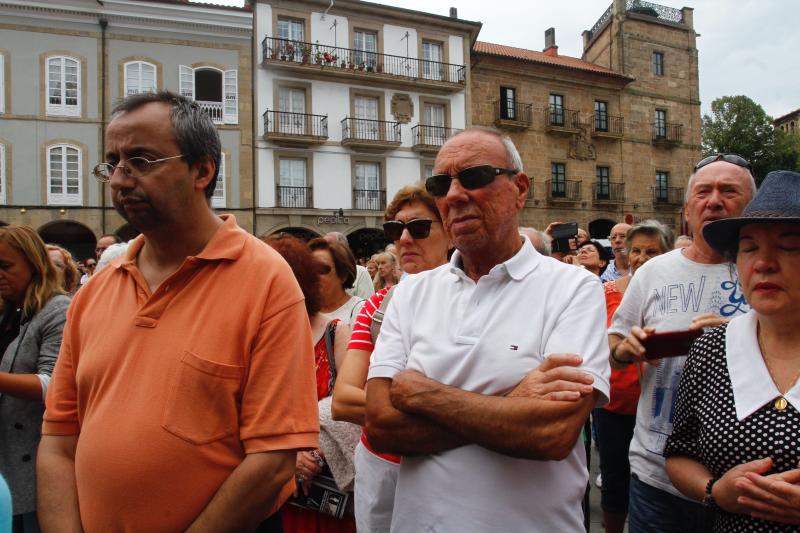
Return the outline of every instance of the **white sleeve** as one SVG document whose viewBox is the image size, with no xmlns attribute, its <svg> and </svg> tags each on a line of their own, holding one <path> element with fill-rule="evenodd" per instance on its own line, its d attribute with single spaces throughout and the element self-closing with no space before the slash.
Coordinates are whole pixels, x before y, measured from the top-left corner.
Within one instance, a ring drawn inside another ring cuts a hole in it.
<svg viewBox="0 0 800 533">
<path fill-rule="evenodd" d="M 645 302 L 645 282 L 646 272 L 641 272 L 636 276 L 632 277 L 627 289 L 624 294 L 620 304 L 612 317 L 611 325 L 608 332 L 609 334 L 613 333 L 625 337 L 629 335 L 633 326 L 644 326 L 644 315 L 643 311 Z"/>
<path fill-rule="evenodd" d="M 42 401 L 45 400 L 48 387 L 51 380 L 51 375 L 47 374 L 35 374 L 40 381 L 42 389 Z"/>
<path fill-rule="evenodd" d="M 583 362 L 580 368 L 594 377 L 593 387 L 604 396 L 598 399 L 597 406 L 606 405 L 610 396 L 610 369 L 608 361 L 609 353 L 606 326 L 606 313 L 604 293 L 599 278 L 588 276 L 580 281 L 575 291 L 568 295 L 564 295 L 569 301 L 558 317 L 556 324 L 544 344 L 544 357 L 558 353 L 576 353 L 582 357 Z"/>
<path fill-rule="evenodd" d="M 408 361 L 408 356 L 402 328 L 411 328 L 412 318 L 404 297 L 406 291 L 402 290 L 404 284 L 399 284 L 394 290 L 383 320 L 382 325 L 371 356 L 371 362 L 368 374 L 368 379 L 377 378 L 391 378 L 397 373 L 405 369 Z"/>
</svg>

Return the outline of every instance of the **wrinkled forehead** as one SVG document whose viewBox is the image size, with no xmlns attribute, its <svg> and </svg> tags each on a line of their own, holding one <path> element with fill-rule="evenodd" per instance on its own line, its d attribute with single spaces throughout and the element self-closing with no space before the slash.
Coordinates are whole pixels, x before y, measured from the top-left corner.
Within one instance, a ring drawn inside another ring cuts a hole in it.
<svg viewBox="0 0 800 533">
<path fill-rule="evenodd" d="M 718 161 L 705 166 L 692 175 L 690 191 L 693 191 L 701 187 L 718 186 L 733 186 L 739 188 L 750 189 L 750 174 L 746 169 L 737 165 L 724 161 Z"/>
<path fill-rule="evenodd" d="M 487 164 L 498 167 L 506 167 L 511 163 L 507 161 L 506 150 L 498 137 L 485 132 L 474 131 L 460 134 L 447 141 L 440 150 L 435 162 L 434 173 L 454 173 L 466 168 Z"/>
</svg>

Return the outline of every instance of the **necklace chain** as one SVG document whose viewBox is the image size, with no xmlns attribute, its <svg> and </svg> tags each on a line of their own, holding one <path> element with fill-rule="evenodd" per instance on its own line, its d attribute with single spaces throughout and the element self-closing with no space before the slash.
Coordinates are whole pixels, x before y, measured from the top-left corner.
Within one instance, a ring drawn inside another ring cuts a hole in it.
<svg viewBox="0 0 800 533">
<path fill-rule="evenodd" d="M 782 396 L 794 387 L 800 377 L 800 367 L 796 372 L 793 379 L 784 391 L 781 391 L 778 385 L 775 374 L 766 355 L 764 348 L 764 344 L 762 341 L 760 328 L 759 326 L 757 333 L 757 339 L 763 360 L 770 376 Z"/>
</svg>

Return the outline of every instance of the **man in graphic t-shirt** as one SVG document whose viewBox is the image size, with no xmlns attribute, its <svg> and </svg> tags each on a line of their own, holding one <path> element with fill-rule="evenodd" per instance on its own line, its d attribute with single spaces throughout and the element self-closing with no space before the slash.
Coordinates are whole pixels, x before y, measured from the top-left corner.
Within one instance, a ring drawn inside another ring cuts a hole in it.
<svg viewBox="0 0 800 533">
<path fill-rule="evenodd" d="M 735 270 L 704 241 L 702 227 L 709 221 L 738 216 L 755 193 L 755 185 L 748 161 L 732 153 L 707 157 L 699 163 L 689 181 L 685 206 L 686 220 L 694 236 L 693 244 L 655 258 L 640 268 L 632 279 L 609 329 L 610 359 L 612 367 L 619 368 L 643 359 L 644 350 L 640 342 L 649 333 L 715 326 L 749 309 L 739 286 Z M 631 479 L 629 509 L 629 527 L 631 532 L 704 532 L 710 530 L 705 509 L 698 503 L 686 499 L 671 483 L 665 471 L 663 449 L 672 428 L 674 405 L 685 357 L 661 359 L 657 364 L 645 364 L 634 434 L 630 449 Z"/>
</svg>

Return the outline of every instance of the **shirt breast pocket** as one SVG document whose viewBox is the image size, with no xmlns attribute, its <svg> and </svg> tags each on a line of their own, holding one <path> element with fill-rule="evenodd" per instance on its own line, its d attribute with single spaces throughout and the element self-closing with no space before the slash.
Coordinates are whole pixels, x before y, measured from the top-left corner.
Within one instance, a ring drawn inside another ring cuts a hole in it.
<svg viewBox="0 0 800 533">
<path fill-rule="evenodd" d="M 196 445 L 208 444 L 234 434 L 239 428 L 237 396 L 246 367 L 209 361 L 189 351 L 185 351 L 178 369 L 172 379 L 163 416 L 162 427 L 174 435 Z"/>
</svg>

